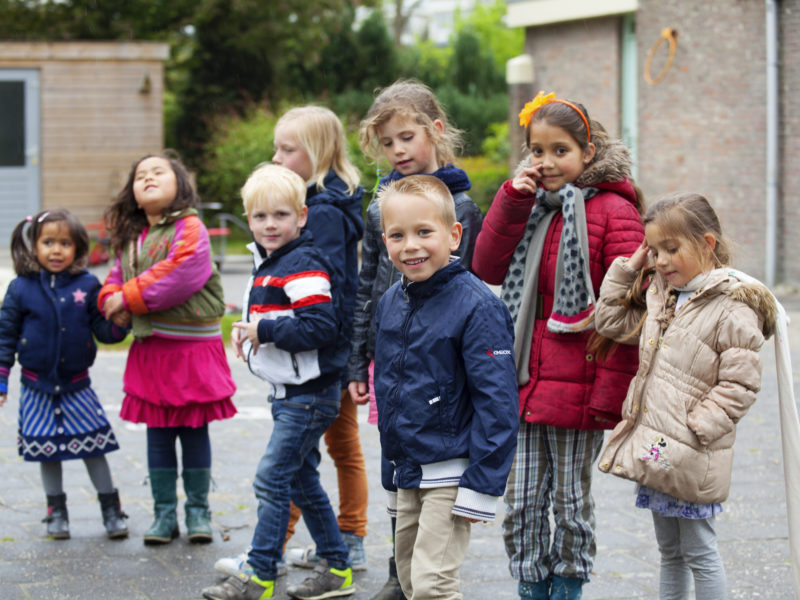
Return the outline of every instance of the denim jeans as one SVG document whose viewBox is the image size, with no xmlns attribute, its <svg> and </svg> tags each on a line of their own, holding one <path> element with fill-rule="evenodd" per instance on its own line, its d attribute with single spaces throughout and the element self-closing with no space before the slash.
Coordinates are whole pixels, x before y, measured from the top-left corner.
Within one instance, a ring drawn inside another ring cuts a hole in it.
<svg viewBox="0 0 800 600">
<path fill-rule="evenodd" d="M 336 518 L 327 495 L 321 486 L 318 469 L 320 461 L 319 440 L 329 426 L 337 418 L 341 393 L 337 383 L 317 393 L 272 400 L 273 431 L 265 452 L 259 463 L 254 482 L 255 495 L 258 500 L 258 517 L 248 561 L 258 577 L 267 580 L 274 580 L 277 575 L 276 563 L 280 560 L 288 523 L 290 499 L 301 509 L 305 523 L 316 545 L 317 555 L 328 560 L 330 567 L 342 569 L 349 566 L 348 550 L 341 537 Z"/>
</svg>

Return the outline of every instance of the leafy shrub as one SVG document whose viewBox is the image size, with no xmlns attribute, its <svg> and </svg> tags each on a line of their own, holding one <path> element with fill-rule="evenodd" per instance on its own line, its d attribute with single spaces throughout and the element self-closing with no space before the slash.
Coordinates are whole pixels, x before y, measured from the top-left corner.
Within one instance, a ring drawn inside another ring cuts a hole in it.
<svg viewBox="0 0 800 600">
<path fill-rule="evenodd" d="M 198 191 L 205 202 L 221 202 L 224 211 L 239 215 L 243 212 L 239 191 L 249 175 L 257 165 L 272 158 L 273 132 L 277 119 L 274 114 L 262 108 L 251 108 L 243 117 L 233 113 L 217 118 L 213 125 L 211 139 L 207 147 L 204 161 L 198 175 Z"/>
<path fill-rule="evenodd" d="M 485 214 L 492 202 L 497 191 L 505 180 L 509 178 L 508 165 L 504 162 L 495 162 L 484 156 L 465 157 L 459 161 L 459 166 L 467 172 L 472 183 L 472 188 L 468 193 L 481 210 Z"/>
</svg>

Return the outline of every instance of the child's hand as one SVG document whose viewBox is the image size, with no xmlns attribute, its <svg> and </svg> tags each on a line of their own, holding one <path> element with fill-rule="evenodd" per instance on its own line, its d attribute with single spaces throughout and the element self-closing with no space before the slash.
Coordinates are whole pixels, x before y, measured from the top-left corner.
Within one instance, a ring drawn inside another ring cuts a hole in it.
<svg viewBox="0 0 800 600">
<path fill-rule="evenodd" d="M 636 271 L 640 270 L 648 264 L 650 251 L 645 238 L 630 258 L 628 264 L 630 268 Z"/>
<path fill-rule="evenodd" d="M 361 405 L 368 403 L 369 399 L 368 387 L 367 382 L 359 381 L 350 381 L 348 384 L 348 391 L 354 404 Z"/>
<path fill-rule="evenodd" d="M 0 407 L 2 407 L 6 402 L 7 398 L 7 394 L 3 393 L 1 394 L 0 395 Z"/>
<path fill-rule="evenodd" d="M 524 167 L 512 180 L 512 186 L 518 191 L 532 195 L 536 194 L 537 183 L 541 177 L 540 168 L 541 170 L 541 165 Z"/>
<path fill-rule="evenodd" d="M 237 351 L 238 355 L 245 359 L 241 345 L 245 339 L 251 342 L 253 349 L 252 354 L 256 355 L 260 344 L 258 337 L 258 321 L 253 322 L 237 322 L 233 323 L 234 331 L 238 331 L 239 347 Z"/>
<path fill-rule="evenodd" d="M 477 522 L 482 522 L 478 519 L 466 517 L 463 517 L 466 521 L 472 524 L 479 523 Z"/>
<path fill-rule="evenodd" d="M 244 361 L 246 360 L 243 349 L 243 344 L 245 339 L 240 329 L 233 327 L 231 333 L 231 340 L 236 356 L 240 358 Z"/>
<path fill-rule="evenodd" d="M 116 312 L 110 319 L 113 323 L 119 327 L 124 329 L 130 326 L 132 318 L 132 312 L 125 310 Z"/>
<path fill-rule="evenodd" d="M 118 313 L 125 310 L 123 295 L 121 291 L 118 291 L 107 297 L 103 305 L 102 309 L 105 315 L 106 319 L 113 320 L 113 317 Z"/>
</svg>

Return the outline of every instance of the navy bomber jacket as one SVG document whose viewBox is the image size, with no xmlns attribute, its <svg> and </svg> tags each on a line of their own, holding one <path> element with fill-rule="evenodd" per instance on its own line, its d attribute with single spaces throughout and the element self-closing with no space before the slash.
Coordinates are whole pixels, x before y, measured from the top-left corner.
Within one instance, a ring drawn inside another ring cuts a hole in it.
<svg viewBox="0 0 800 600">
<path fill-rule="evenodd" d="M 319 249 L 314 246 L 312 235 L 304 229 L 299 236 L 267 257 L 262 247 L 254 242 L 248 246 L 254 256 L 255 266 L 246 291 L 243 312 L 243 321 L 258 321 L 258 335 L 260 346 L 254 355 L 250 341 L 244 341 L 243 348 L 250 370 L 256 375 L 272 384 L 271 396 L 281 398 L 317 392 L 339 382 L 340 375 L 347 358 L 347 340 L 342 330 L 341 320 L 332 301 L 331 268 Z"/>
<path fill-rule="evenodd" d="M 367 381 L 368 367 L 375 350 L 375 315 L 378 302 L 383 294 L 401 277 L 390 261 L 382 237 L 379 206 L 374 197 L 368 206 L 366 216 L 366 229 L 362 240 L 361 255 L 362 261 L 359 273 L 349 359 L 346 371 L 348 381 Z M 431 174 L 442 180 L 447 186 L 454 198 L 456 215 L 463 228 L 461 242 L 454 254 L 458 255 L 463 266 L 470 270 L 474 246 L 482 225 L 483 216 L 480 209 L 466 192 L 472 187 L 466 172 L 449 163 Z M 388 175 L 380 180 L 381 187 L 403 176 L 394 170 Z"/>
<path fill-rule="evenodd" d="M 94 275 L 85 270 L 77 274 L 63 272 L 56 274 L 43 270 L 39 273 L 16 277 L 9 285 L 0 312 L 0 391 L 7 391 L 8 377 L 16 356 L 22 369 L 21 380 L 27 387 L 51 394 L 75 391 L 91 386 L 88 370 L 95 360 L 97 348 L 93 335 L 102 343 L 114 343 L 123 339 L 127 331 L 106 320 L 96 304 L 100 283 Z"/>
<path fill-rule="evenodd" d="M 377 312 L 375 383 L 382 452 L 394 468 L 383 474 L 383 485 L 390 493 L 390 513 L 395 499 L 392 493 L 396 488 L 406 489 L 454 486 L 459 488 L 452 513 L 481 520 L 493 520 L 498 498 L 503 495 L 515 450 L 519 423 L 517 387 L 513 351 L 513 325 L 507 308 L 487 286 L 454 260 L 423 283 L 397 282 L 380 299 Z"/>
</svg>

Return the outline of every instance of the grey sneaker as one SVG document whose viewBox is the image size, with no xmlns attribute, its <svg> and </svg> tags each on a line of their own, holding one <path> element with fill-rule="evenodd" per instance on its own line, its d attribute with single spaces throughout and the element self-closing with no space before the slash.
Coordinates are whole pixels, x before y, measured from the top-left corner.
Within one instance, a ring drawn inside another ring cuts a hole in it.
<svg viewBox="0 0 800 600">
<path fill-rule="evenodd" d="M 273 597 L 274 591 L 274 581 L 264 581 L 252 574 L 240 573 L 238 575 L 227 578 L 220 583 L 202 590 L 203 597 L 208 600 L 265 600 Z"/>
<path fill-rule="evenodd" d="M 305 579 L 302 583 L 288 587 L 287 592 L 291 597 L 300 600 L 313 600 L 352 595 L 355 591 L 351 568 L 337 569 L 329 567 L 326 559 L 321 559 L 310 576 Z"/>
</svg>

